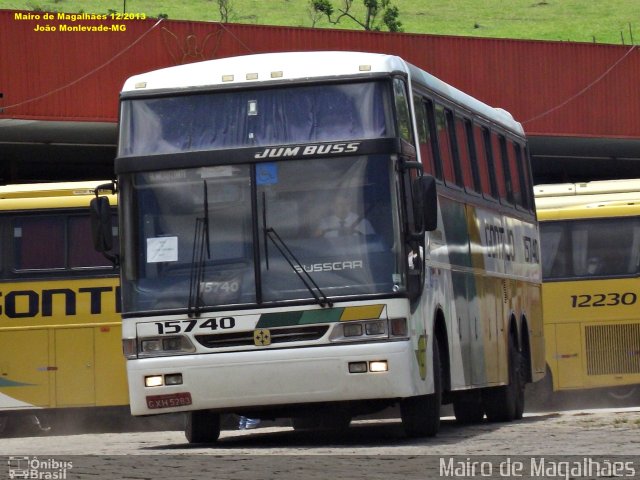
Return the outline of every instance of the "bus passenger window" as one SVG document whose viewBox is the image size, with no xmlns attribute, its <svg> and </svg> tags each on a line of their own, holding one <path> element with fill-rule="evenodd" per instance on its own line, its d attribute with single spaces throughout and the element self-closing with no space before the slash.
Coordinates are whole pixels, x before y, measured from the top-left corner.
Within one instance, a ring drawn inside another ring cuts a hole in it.
<svg viewBox="0 0 640 480">
<path fill-rule="evenodd" d="M 476 162 L 479 176 L 480 190 L 486 197 L 495 197 L 492 187 L 492 183 L 490 177 L 490 172 L 487 157 L 487 147 L 485 139 L 484 129 L 478 125 L 473 125 L 473 141 Z"/>
<path fill-rule="evenodd" d="M 515 146 L 512 140 L 508 140 L 506 143 L 506 150 L 508 162 L 508 171 L 510 175 L 511 183 L 511 194 L 514 203 L 518 206 L 526 208 L 526 203 L 523 196 L 522 177 L 520 166 L 519 158 L 516 154 Z"/>
<path fill-rule="evenodd" d="M 437 134 L 440 155 L 443 171 L 443 176 L 446 183 L 452 185 L 456 183 L 454 166 L 453 163 L 453 157 L 451 149 L 451 139 L 447 125 L 447 120 L 444 107 L 440 105 L 436 105 L 435 110 Z"/>
<path fill-rule="evenodd" d="M 64 217 L 42 216 L 43 217 L 20 218 L 15 219 L 13 226 L 15 260 L 14 269 L 19 270 L 61 269 L 65 267 L 65 230 Z"/>
<path fill-rule="evenodd" d="M 503 150 L 501 146 L 501 136 L 494 132 L 491 132 L 490 136 L 491 152 L 490 163 L 492 166 L 491 170 L 495 174 L 491 176 L 495 179 L 498 197 L 505 202 L 509 202 L 507 191 L 507 184 L 508 180 L 505 174 L 504 167 L 505 163 L 503 159 Z"/>
<path fill-rule="evenodd" d="M 434 131 L 431 113 L 432 108 L 429 104 L 425 103 L 423 98 L 416 96 L 415 98 L 414 107 L 416 118 L 419 148 L 424 171 L 439 178 L 442 176 L 439 168 L 435 161 L 435 145 L 433 141 L 432 132 Z"/>
<path fill-rule="evenodd" d="M 522 206 L 528 210 L 532 210 L 533 205 L 532 194 L 532 184 L 531 186 L 529 171 L 526 154 L 526 150 L 523 150 L 520 144 L 514 142 L 513 145 L 514 149 L 515 161 L 517 166 L 518 178 L 519 178 L 522 191 Z"/>
<path fill-rule="evenodd" d="M 411 133 L 411 118 L 409 112 L 409 107 L 404 82 L 399 79 L 394 79 L 394 93 L 398 126 L 400 137 L 405 140 L 411 143 L 414 141 Z"/>
<path fill-rule="evenodd" d="M 474 178 L 472 167 L 468 138 L 467 137 L 467 130 L 465 125 L 465 121 L 463 118 L 456 116 L 455 121 L 455 125 L 457 145 L 458 155 L 462 177 L 463 185 L 468 191 L 474 191 L 475 187 L 473 178 Z"/>
<path fill-rule="evenodd" d="M 94 249 L 91 240 L 91 226 L 89 216 L 73 216 L 69 217 L 68 245 L 67 246 L 68 250 L 69 268 L 96 267 L 108 267 L 113 265 L 104 255 Z M 113 245 L 119 245 L 116 239 Z"/>
</svg>

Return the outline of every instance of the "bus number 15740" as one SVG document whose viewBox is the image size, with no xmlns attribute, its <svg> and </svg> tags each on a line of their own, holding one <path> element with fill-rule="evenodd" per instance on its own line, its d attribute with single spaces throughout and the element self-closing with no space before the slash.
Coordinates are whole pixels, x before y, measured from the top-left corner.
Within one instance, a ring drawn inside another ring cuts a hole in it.
<svg viewBox="0 0 640 480">
<path fill-rule="evenodd" d="M 157 334 L 175 334 L 183 332 L 185 333 L 190 332 L 195 328 L 200 329 L 217 330 L 218 328 L 223 329 L 233 329 L 236 323 L 234 317 L 220 317 L 222 318 L 199 319 L 180 320 L 172 321 L 154 322 L 157 328 Z"/>
</svg>

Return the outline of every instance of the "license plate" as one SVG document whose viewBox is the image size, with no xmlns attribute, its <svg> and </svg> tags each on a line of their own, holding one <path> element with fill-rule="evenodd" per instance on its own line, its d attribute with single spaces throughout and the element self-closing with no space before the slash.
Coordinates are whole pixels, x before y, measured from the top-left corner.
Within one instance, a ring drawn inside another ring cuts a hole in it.
<svg viewBox="0 0 640 480">
<path fill-rule="evenodd" d="M 146 396 L 147 407 L 150 409 L 155 409 L 179 407 L 191 405 L 192 401 L 191 394 L 188 392 L 181 392 L 179 393 L 150 396 Z"/>
</svg>

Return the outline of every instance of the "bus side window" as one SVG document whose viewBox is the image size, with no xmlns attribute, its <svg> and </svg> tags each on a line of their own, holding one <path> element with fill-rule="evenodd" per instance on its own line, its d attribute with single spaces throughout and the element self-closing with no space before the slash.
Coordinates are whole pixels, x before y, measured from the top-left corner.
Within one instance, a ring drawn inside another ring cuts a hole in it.
<svg viewBox="0 0 640 480">
<path fill-rule="evenodd" d="M 470 143 L 468 135 L 467 121 L 461 117 L 457 116 L 455 118 L 455 126 L 459 161 L 461 172 L 463 185 L 467 191 L 481 191 L 476 186 L 476 181 L 477 171 L 473 171 L 478 168 L 474 161 L 472 162 Z"/>
<path fill-rule="evenodd" d="M 516 151 L 516 144 L 511 140 L 507 140 L 507 155 L 511 180 L 512 194 L 514 202 L 517 206 L 528 209 L 526 198 L 523 187 L 524 184 L 519 152 Z"/>
<path fill-rule="evenodd" d="M 91 243 L 91 227 L 89 215 L 78 215 L 76 216 L 70 216 L 68 220 L 68 231 L 67 244 L 69 268 L 96 267 L 107 267 L 112 266 L 112 262 L 107 259 L 103 254 L 95 250 Z M 118 246 L 118 241 L 114 239 L 114 245 Z"/>
<path fill-rule="evenodd" d="M 14 268 L 18 271 L 30 270 L 61 269 L 65 268 L 65 227 L 64 216 L 35 216 L 33 217 L 19 217 L 14 220 L 13 225 L 14 249 Z"/>
<path fill-rule="evenodd" d="M 455 171 L 453 161 L 453 155 L 451 149 L 451 137 L 448 129 L 446 112 L 444 107 L 436 104 L 435 107 L 435 116 L 437 133 L 437 137 L 441 162 L 443 171 L 443 178 L 447 184 L 452 185 L 456 184 Z"/>
<path fill-rule="evenodd" d="M 507 145 L 508 141 L 503 135 L 499 135 L 500 153 L 501 162 L 503 169 L 504 182 L 506 194 L 506 201 L 513 206 L 516 202 L 516 193 L 519 189 L 517 184 L 518 180 L 512 167 L 510 152 Z"/>
<path fill-rule="evenodd" d="M 502 157 L 502 152 L 500 138 L 497 133 L 491 131 L 490 136 L 491 155 L 489 157 L 490 164 L 493 174 L 490 178 L 495 179 L 495 185 L 497 192 L 494 191 L 502 202 L 508 202 L 506 180 L 504 169 L 504 163 Z"/>
<path fill-rule="evenodd" d="M 394 94 L 396 109 L 398 128 L 400 137 L 410 143 L 413 143 L 413 140 L 411 124 L 411 119 L 409 111 L 409 105 L 404 82 L 396 77 L 393 84 L 394 86 Z"/>
<path fill-rule="evenodd" d="M 514 150 L 522 192 L 522 205 L 525 209 L 530 211 L 533 210 L 534 202 L 532 196 L 532 185 L 530 179 L 528 159 L 526 148 L 523 149 L 519 143 L 514 142 Z"/>
<path fill-rule="evenodd" d="M 439 165 L 436 161 L 436 145 L 433 139 L 433 132 L 432 111 L 432 106 L 431 102 L 418 96 L 414 96 L 414 107 L 416 118 L 419 150 L 424 171 L 435 176 L 437 178 L 442 178 L 441 171 Z"/>
<path fill-rule="evenodd" d="M 479 191 L 486 197 L 493 197 L 493 194 L 491 185 L 489 167 L 487 161 L 487 148 L 485 144 L 485 140 L 483 128 L 477 124 L 473 124 L 472 129 L 473 129 L 472 144 L 473 146 L 471 150 L 474 157 L 474 162 L 478 171 Z"/>
</svg>

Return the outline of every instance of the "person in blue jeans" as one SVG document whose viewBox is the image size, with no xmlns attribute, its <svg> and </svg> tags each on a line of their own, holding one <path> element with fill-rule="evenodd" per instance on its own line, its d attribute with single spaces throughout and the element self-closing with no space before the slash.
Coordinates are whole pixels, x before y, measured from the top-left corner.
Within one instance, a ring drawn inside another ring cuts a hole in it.
<svg viewBox="0 0 640 480">
<path fill-rule="evenodd" d="M 243 416 L 240 416 L 239 425 L 238 429 L 242 430 L 247 429 L 252 429 L 256 428 L 260 425 L 261 421 L 260 419 L 254 419 Z"/>
</svg>

